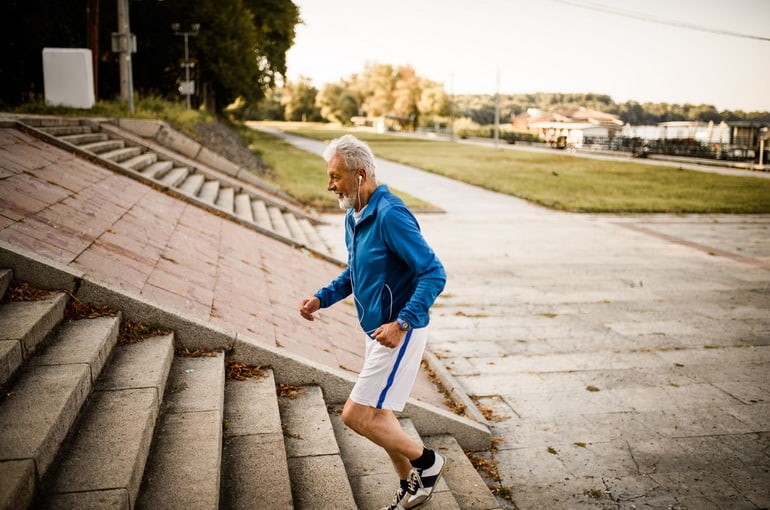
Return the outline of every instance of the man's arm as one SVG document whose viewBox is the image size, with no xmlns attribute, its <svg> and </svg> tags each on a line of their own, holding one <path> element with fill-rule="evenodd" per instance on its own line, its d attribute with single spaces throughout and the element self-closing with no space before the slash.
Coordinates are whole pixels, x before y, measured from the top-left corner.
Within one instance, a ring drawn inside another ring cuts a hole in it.
<svg viewBox="0 0 770 510">
<path fill-rule="evenodd" d="M 314 317 L 312 314 L 321 308 L 326 308 L 343 299 L 352 293 L 352 286 L 350 276 L 349 268 L 346 268 L 341 274 L 326 287 L 319 290 L 313 297 L 304 299 L 300 302 L 299 309 L 300 315 L 307 320 L 313 321 Z"/>
<path fill-rule="evenodd" d="M 383 222 L 383 235 L 388 246 L 415 273 L 417 281 L 414 292 L 402 309 L 398 313 L 398 317 L 406 321 L 414 327 L 426 327 L 429 321 L 429 310 L 437 297 L 444 288 L 446 281 L 446 274 L 442 264 L 422 235 L 416 220 L 407 209 L 398 207 L 388 211 L 386 221 Z"/>
</svg>

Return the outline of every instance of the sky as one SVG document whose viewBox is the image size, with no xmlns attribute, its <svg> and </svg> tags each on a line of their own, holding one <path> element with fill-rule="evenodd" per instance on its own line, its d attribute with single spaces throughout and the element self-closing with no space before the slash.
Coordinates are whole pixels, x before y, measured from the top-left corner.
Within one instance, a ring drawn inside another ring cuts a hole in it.
<svg viewBox="0 0 770 510">
<path fill-rule="evenodd" d="M 443 83 L 448 94 L 509 94 L 543 92 L 590 92 L 610 95 L 616 101 L 712 104 L 719 110 L 770 111 L 770 0 L 292 0 L 300 8 L 303 24 L 297 25 L 294 45 L 287 54 L 287 79 L 309 78 L 317 88 L 361 72 L 367 63 L 411 65 L 419 76 Z M 753 37 L 727 35 L 732 32 Z M 696 30 L 682 25 L 708 29 Z"/>
</svg>

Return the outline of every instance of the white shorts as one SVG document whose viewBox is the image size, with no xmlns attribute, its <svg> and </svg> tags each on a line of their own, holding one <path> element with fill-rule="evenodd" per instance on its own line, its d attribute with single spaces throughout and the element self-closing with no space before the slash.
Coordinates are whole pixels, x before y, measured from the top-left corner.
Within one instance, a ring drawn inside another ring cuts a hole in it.
<svg viewBox="0 0 770 510">
<path fill-rule="evenodd" d="M 410 329 L 400 345 L 395 348 L 386 347 L 366 336 L 366 349 L 363 367 L 351 392 L 350 399 L 358 404 L 376 408 L 402 411 L 413 387 L 421 362 L 428 336 L 427 328 Z"/>
</svg>

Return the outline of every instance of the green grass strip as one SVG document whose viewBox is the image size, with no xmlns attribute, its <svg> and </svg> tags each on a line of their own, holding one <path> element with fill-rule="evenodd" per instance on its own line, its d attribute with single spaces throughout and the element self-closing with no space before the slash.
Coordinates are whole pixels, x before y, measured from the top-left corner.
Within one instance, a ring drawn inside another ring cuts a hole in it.
<svg viewBox="0 0 770 510">
<path fill-rule="evenodd" d="M 770 213 L 770 180 L 751 176 L 733 176 L 683 169 L 672 166 L 656 166 L 636 162 L 611 161 L 554 154 L 491 148 L 446 142 L 354 131 L 336 130 L 315 126 L 299 127 L 295 124 L 287 132 L 322 140 L 335 138 L 349 132 L 368 142 L 375 154 L 386 159 L 406 164 L 491 190 L 515 196 L 554 209 L 577 212 L 607 213 Z"/>
</svg>

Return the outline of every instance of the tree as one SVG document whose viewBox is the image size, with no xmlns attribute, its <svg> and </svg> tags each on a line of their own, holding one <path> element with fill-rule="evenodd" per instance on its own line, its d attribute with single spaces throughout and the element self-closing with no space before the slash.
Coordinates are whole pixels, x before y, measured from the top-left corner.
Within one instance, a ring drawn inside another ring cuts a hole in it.
<svg viewBox="0 0 770 510">
<path fill-rule="evenodd" d="M 287 82 L 283 89 L 281 103 L 285 109 L 285 116 L 286 120 L 295 121 L 317 121 L 321 120 L 320 110 L 316 105 L 316 97 L 318 93 L 317 89 L 313 87 L 309 78 L 301 76 L 297 82 Z"/>
<path fill-rule="evenodd" d="M 360 105 L 361 101 L 349 87 L 349 83 L 344 81 L 340 83 L 325 85 L 321 92 L 317 97 L 317 106 L 321 107 L 320 113 L 323 118 L 333 122 L 338 122 L 345 125 L 350 123 L 351 118 L 359 114 Z"/>
<path fill-rule="evenodd" d="M 300 22 L 298 7 L 290 0 L 167 0 L 163 2 L 130 2 L 131 30 L 137 37 L 138 51 L 133 57 L 134 88 L 139 93 L 178 98 L 177 83 L 183 74 L 179 65 L 183 49 L 181 38 L 174 35 L 170 25 L 177 22 L 188 29 L 191 23 L 200 23 L 200 34 L 190 38 L 191 57 L 198 63 L 194 70 L 198 90 L 203 90 L 211 108 L 220 110 L 239 96 L 252 103 L 258 101 L 286 70 L 285 54 L 293 43 L 296 24 Z M 3 6 L 4 12 L 0 20 L 0 31 L 10 42 L 0 55 L 0 104 L 16 105 L 42 93 L 41 51 L 45 46 L 87 48 L 85 3 L 62 0 L 7 0 Z M 99 98 L 114 98 L 119 88 L 116 54 L 111 52 L 110 36 L 116 29 L 116 1 L 99 1 Z"/>
<path fill-rule="evenodd" d="M 421 83 L 421 93 L 417 106 L 421 116 L 445 116 L 449 115 L 450 100 L 444 89 L 443 85 L 424 78 Z"/>
<path fill-rule="evenodd" d="M 391 113 L 397 116 L 407 118 L 409 117 L 416 118 L 419 113 L 418 104 L 421 94 L 421 85 L 420 80 L 415 71 L 411 66 L 401 66 L 396 69 L 394 76 L 393 95 L 393 108 Z"/>
<path fill-rule="evenodd" d="M 394 70 L 392 65 L 388 64 L 367 64 L 362 75 L 359 76 L 357 81 L 354 81 L 354 86 L 357 87 L 363 98 L 362 107 L 368 116 L 376 117 L 388 114 L 392 114 L 395 100 L 393 92 L 395 87 Z"/>
<path fill-rule="evenodd" d="M 264 97 L 267 89 L 275 83 L 277 75 L 282 75 L 286 72 L 285 53 L 293 42 L 295 25 L 300 21 L 298 8 L 289 0 L 196 0 L 192 5 L 186 0 L 171 0 L 179 3 L 180 7 L 190 20 L 199 19 L 201 24 L 198 43 L 201 80 L 211 109 L 220 110 L 240 95 L 248 102 L 256 102 Z"/>
<path fill-rule="evenodd" d="M 2 6 L 3 13 L 0 17 L 0 34 L 2 34 L 2 51 L 0 51 L 0 106 L 15 106 L 40 96 L 44 93 L 43 86 L 42 51 L 44 47 L 86 47 L 86 22 L 85 2 L 80 2 L 81 9 L 74 9 L 71 2 L 64 0 L 5 0 Z"/>
</svg>

